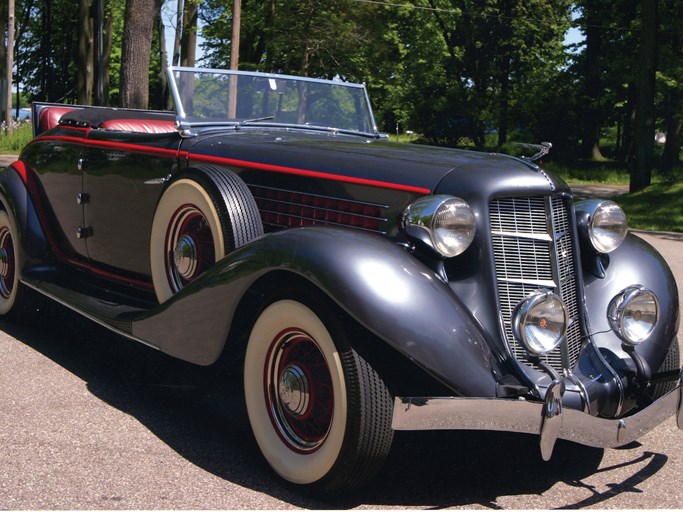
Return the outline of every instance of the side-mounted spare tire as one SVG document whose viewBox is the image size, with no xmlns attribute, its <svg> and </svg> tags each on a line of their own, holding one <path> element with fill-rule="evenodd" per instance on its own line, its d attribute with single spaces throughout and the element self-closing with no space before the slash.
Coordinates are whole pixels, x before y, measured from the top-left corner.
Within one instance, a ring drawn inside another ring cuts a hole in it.
<svg viewBox="0 0 683 512">
<path fill-rule="evenodd" d="M 233 250 L 247 244 L 263 234 L 263 225 L 254 199 L 245 183 L 234 172 L 215 166 L 198 166 L 183 173 L 170 183 L 158 203 L 153 221 L 150 248 L 151 265 L 154 288 L 159 302 L 164 302 Z"/>
</svg>

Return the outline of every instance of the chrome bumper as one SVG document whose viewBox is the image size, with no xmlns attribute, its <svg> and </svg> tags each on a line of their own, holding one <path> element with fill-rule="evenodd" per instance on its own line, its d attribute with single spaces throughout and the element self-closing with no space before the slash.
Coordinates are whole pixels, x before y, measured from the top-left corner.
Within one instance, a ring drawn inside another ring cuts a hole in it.
<svg viewBox="0 0 683 512">
<path fill-rule="evenodd" d="M 603 448 L 625 445 L 639 438 L 670 417 L 676 415 L 678 429 L 683 429 L 683 376 L 674 390 L 634 415 L 619 419 L 598 418 L 574 409 L 562 408 L 560 386 L 548 388 L 546 402 L 534 402 L 522 400 L 487 398 L 431 397 L 399 397 L 395 398 L 392 429 L 399 430 L 489 430 L 536 434 L 541 435 L 541 452 L 545 461 L 550 458 L 555 442 L 559 438 L 590 446 Z"/>
</svg>

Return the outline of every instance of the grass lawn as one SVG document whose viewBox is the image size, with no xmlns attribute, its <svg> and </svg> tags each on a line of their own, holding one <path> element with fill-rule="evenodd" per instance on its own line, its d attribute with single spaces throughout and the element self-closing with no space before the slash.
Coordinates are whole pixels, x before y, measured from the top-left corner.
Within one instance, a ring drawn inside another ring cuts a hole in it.
<svg viewBox="0 0 683 512">
<path fill-rule="evenodd" d="M 663 231 L 672 231 L 683 232 L 683 181 L 679 180 L 673 183 L 656 183 L 639 192 L 618 196 L 614 199 L 626 212 L 630 227 L 644 230 Z"/>
<path fill-rule="evenodd" d="M 653 179 L 653 184 L 642 191 L 633 194 L 629 193 L 611 198 L 623 208 L 627 216 L 630 228 L 657 231 L 672 231 L 683 232 L 683 168 L 679 167 L 674 172 L 674 179 L 665 180 L 655 172 Z M 560 175 L 564 180 L 571 184 L 617 184 L 628 185 L 630 179 L 628 171 L 620 164 L 616 162 L 605 161 L 601 162 L 581 162 L 574 164 L 558 164 L 550 162 L 542 166 L 548 170 Z"/>
</svg>

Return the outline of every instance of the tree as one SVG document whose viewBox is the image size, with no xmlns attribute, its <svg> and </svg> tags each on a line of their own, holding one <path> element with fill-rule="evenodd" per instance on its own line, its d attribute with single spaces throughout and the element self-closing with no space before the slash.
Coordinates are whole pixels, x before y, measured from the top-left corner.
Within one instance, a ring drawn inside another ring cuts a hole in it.
<svg viewBox="0 0 683 512">
<path fill-rule="evenodd" d="M 558 73 L 566 62 L 561 39 L 569 24 L 569 3 L 540 0 L 429 0 L 418 4 L 418 8 L 407 7 L 396 12 L 399 25 L 398 32 L 404 52 L 402 81 L 405 85 L 402 99 L 409 114 L 410 123 L 432 143 L 454 145 L 468 139 L 483 148 L 486 133 L 493 130 L 498 131 L 498 142 L 503 145 L 510 135 L 510 127 L 519 115 L 520 98 L 538 82 Z"/>
<path fill-rule="evenodd" d="M 92 0 L 80 0 L 79 5 L 79 18 L 78 45 L 78 69 L 81 71 L 77 74 L 78 104 L 90 105 L 92 100 L 94 77 L 94 60 L 95 56 L 93 34 L 94 30 L 92 12 Z"/>
<path fill-rule="evenodd" d="M 14 50 L 15 18 L 15 0 L 8 0 L 7 21 L 7 37 L 6 68 L 5 81 L 6 87 L 5 110 L 5 120 L 6 129 L 8 134 L 12 133 L 12 89 L 14 58 Z"/>
<path fill-rule="evenodd" d="M 121 87 L 121 106 L 125 108 L 136 108 L 147 109 L 149 101 L 149 77 L 150 59 L 154 22 L 159 13 L 163 0 L 127 0 L 125 12 L 122 48 Z"/>
<path fill-rule="evenodd" d="M 661 29 L 658 50 L 659 55 L 657 76 L 658 104 L 658 110 L 663 118 L 663 124 L 666 134 L 666 141 L 661 162 L 661 169 L 663 176 L 672 177 L 672 170 L 680 161 L 680 154 L 683 126 L 683 33 L 680 29 L 680 23 L 683 18 L 683 0 L 662 3 Z"/>
<path fill-rule="evenodd" d="M 198 21 L 198 13 L 200 0 L 185 0 L 183 9 L 181 37 L 180 42 L 180 66 L 193 67 L 195 64 L 196 56 Z"/>
<path fill-rule="evenodd" d="M 658 2 L 651 0 L 641 0 L 641 36 L 638 66 L 638 84 L 637 104 L 635 120 L 635 159 L 631 170 L 630 191 L 634 192 L 642 189 L 650 185 L 651 181 L 654 146 L 654 134 L 655 130 L 654 107 L 656 68 L 658 21 Z"/>
</svg>

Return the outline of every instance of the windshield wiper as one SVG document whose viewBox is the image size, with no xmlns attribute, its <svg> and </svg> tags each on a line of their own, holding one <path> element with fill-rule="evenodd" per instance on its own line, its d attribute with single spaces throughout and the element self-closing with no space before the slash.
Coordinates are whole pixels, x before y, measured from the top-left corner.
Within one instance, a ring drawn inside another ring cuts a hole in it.
<svg viewBox="0 0 683 512">
<path fill-rule="evenodd" d="M 272 120 L 276 117 L 273 115 L 269 115 L 271 116 L 267 116 L 256 118 L 244 120 L 240 122 L 240 125 L 244 125 L 268 120 Z"/>
</svg>

